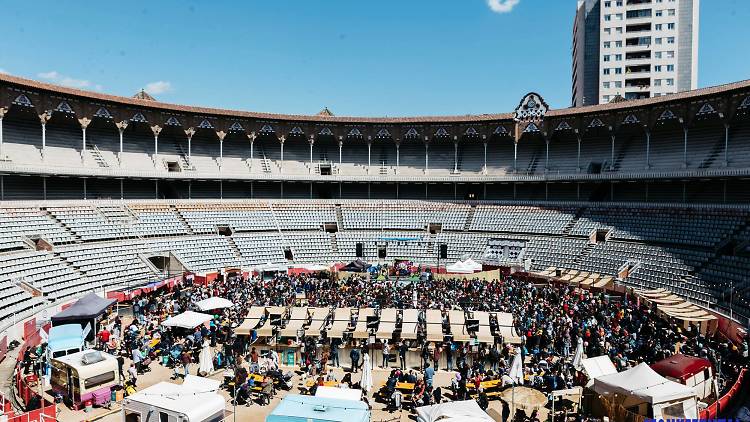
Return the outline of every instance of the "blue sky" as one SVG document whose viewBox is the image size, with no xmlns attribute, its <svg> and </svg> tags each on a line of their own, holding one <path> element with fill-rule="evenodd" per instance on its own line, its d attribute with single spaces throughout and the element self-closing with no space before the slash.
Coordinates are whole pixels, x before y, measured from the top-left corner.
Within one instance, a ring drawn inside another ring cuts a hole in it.
<svg viewBox="0 0 750 422">
<path fill-rule="evenodd" d="M 258 111 L 313 114 L 326 105 L 336 114 L 383 116 L 490 113 L 511 111 L 525 92 L 538 91 L 555 108 L 570 106 L 572 26 L 576 0 L 327 0 L 205 1 L 83 2 L 3 0 L 0 24 L 4 34 L 0 55 L 0 70 L 11 74 L 125 96 L 147 87 L 160 101 Z M 750 0 L 702 0 L 699 85 L 707 86 L 750 78 L 750 24 Z"/>
</svg>

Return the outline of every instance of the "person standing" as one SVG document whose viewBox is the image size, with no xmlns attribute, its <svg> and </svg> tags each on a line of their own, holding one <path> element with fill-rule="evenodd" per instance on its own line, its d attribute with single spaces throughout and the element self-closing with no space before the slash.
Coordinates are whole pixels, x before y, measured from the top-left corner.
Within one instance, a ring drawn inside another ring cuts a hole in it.
<svg viewBox="0 0 750 422">
<path fill-rule="evenodd" d="M 447 368 L 448 372 L 453 370 L 453 344 L 449 343 L 446 348 L 445 352 L 446 354 Z"/>
<path fill-rule="evenodd" d="M 338 339 L 333 339 L 331 342 L 330 350 L 331 356 L 330 354 L 331 361 L 333 366 L 338 367 L 340 367 L 339 354 L 339 350 L 340 340 Z"/>
<path fill-rule="evenodd" d="M 184 372 L 184 378 L 185 376 L 186 378 L 189 373 L 189 369 L 191 361 L 191 359 L 190 352 L 187 350 L 183 350 L 182 354 L 181 355 L 181 362 L 183 366 Z"/>
<path fill-rule="evenodd" d="M 400 365 L 401 370 L 405 370 L 407 369 L 406 360 L 406 355 L 408 350 L 408 346 L 404 340 L 401 340 L 398 351 L 399 351 Z"/>
<path fill-rule="evenodd" d="M 382 353 L 382 367 L 384 368 L 388 368 L 389 364 L 390 354 L 390 344 L 389 344 L 386 339 L 383 344 Z"/>
<path fill-rule="evenodd" d="M 359 366 L 360 353 L 359 348 L 355 345 L 353 346 L 350 352 L 351 366 L 351 371 L 352 373 L 356 373 Z"/>
</svg>

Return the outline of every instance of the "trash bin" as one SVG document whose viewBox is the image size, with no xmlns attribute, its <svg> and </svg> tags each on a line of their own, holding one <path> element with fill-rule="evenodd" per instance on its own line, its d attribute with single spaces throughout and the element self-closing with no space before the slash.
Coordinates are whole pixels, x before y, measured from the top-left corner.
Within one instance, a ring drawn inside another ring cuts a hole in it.
<svg viewBox="0 0 750 422">
<path fill-rule="evenodd" d="M 93 405 L 92 400 L 86 400 L 84 404 L 85 409 L 84 409 L 87 414 L 93 410 Z"/>
</svg>

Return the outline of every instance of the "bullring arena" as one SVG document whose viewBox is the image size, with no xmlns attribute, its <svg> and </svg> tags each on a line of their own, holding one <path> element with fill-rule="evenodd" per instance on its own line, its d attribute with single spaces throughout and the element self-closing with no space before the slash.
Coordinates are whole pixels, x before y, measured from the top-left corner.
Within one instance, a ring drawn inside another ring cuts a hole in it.
<svg viewBox="0 0 750 422">
<path fill-rule="evenodd" d="M 76 90 L 0 74 L 0 300 L 3 401 L 9 420 L 178 421 L 172 402 L 191 415 L 178 420 L 283 420 L 310 408 L 331 420 L 404 421 L 416 419 L 416 407 L 458 404 L 474 418 L 543 418 L 629 421 L 652 417 L 732 417 L 747 401 L 747 340 L 750 256 L 750 82 L 745 81 L 662 97 L 551 111 L 540 94 L 530 93 L 508 114 L 394 118 L 339 117 L 326 109 L 314 116 L 256 113 L 159 103 L 144 93 L 128 98 Z M 326 406 L 315 404 L 321 393 L 334 396 Z"/>
</svg>

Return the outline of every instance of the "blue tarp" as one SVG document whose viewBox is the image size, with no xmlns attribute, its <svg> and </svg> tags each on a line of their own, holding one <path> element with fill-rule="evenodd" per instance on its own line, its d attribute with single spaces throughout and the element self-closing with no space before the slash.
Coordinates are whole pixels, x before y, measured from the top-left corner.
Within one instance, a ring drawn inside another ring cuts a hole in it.
<svg viewBox="0 0 750 422">
<path fill-rule="evenodd" d="M 271 413 L 266 419 L 266 422 L 370 422 L 370 412 L 367 405 L 363 401 L 344 400 L 313 396 L 293 395 L 287 395 Z"/>
<path fill-rule="evenodd" d="M 80 349 L 83 343 L 83 328 L 78 324 L 68 324 L 51 327 L 50 329 L 48 341 L 48 347 L 52 353 L 63 350 Z"/>
</svg>

